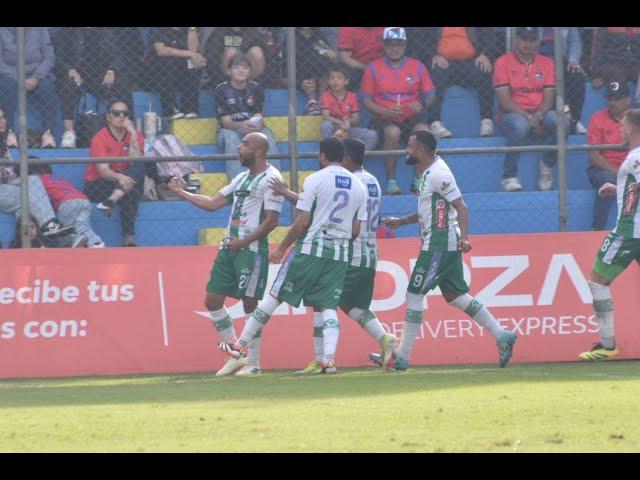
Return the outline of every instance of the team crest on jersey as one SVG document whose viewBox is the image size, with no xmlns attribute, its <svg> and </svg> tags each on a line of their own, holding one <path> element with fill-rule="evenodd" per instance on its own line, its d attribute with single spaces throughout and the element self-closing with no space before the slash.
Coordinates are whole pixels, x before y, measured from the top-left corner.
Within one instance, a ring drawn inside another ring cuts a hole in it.
<svg viewBox="0 0 640 480">
<path fill-rule="evenodd" d="M 406 82 L 409 84 L 412 84 L 414 82 L 414 78 L 411 74 L 407 74 L 406 78 Z"/>
<path fill-rule="evenodd" d="M 349 177 L 344 176 L 336 175 L 335 180 L 335 186 L 336 188 L 347 189 L 351 189 L 351 178 Z"/>
<path fill-rule="evenodd" d="M 535 79 L 538 81 L 542 81 L 543 77 L 543 76 L 541 71 L 537 71 L 535 75 Z"/>
<path fill-rule="evenodd" d="M 444 191 L 450 186 L 450 182 L 442 182 L 441 189 L 443 191 Z"/>
<path fill-rule="evenodd" d="M 378 195 L 378 188 L 376 184 L 372 184 L 371 183 L 367 184 L 368 188 L 368 192 L 370 197 L 377 197 Z"/>
</svg>

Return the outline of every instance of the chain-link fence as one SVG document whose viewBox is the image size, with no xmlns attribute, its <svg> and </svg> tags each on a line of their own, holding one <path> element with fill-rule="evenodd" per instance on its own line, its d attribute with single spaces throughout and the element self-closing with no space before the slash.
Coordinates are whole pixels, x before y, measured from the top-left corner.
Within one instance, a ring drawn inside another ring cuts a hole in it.
<svg viewBox="0 0 640 480">
<path fill-rule="evenodd" d="M 209 245 L 220 242 L 228 224 L 229 206 L 212 213 L 201 209 L 178 196 L 168 183 L 172 176 L 182 177 L 184 188 L 212 197 L 242 170 L 236 151 L 245 133 L 260 131 L 269 138 L 269 159 L 295 190 L 318 168 L 316 156 L 320 139 L 330 136 L 361 138 L 369 152 L 365 167 L 377 177 L 386 193 L 382 215 L 403 215 L 416 210 L 416 180 L 422 174 L 404 163 L 406 139 L 414 129 L 428 128 L 439 138 L 438 149 L 453 171 L 470 208 L 471 234 L 600 229 L 610 226 L 616 207 L 596 199 L 594 188 L 615 177 L 615 164 L 625 157 L 622 149 L 584 151 L 583 144 L 621 144 L 616 122 L 633 101 L 640 62 L 640 27 L 555 28 L 539 27 L 227 27 L 0 27 L 0 143 L 3 155 L 17 159 L 33 155 L 29 169 L 4 164 L 0 190 L 0 240 L 4 246 L 21 244 L 21 232 L 46 246 Z M 292 218 L 293 210 L 286 205 L 271 240 L 279 242 Z M 22 205 L 26 205 L 38 228 L 15 229 Z M 417 230 L 406 226 L 395 235 L 417 235 Z M 24 116 L 20 117 L 20 94 L 26 95 Z"/>
</svg>

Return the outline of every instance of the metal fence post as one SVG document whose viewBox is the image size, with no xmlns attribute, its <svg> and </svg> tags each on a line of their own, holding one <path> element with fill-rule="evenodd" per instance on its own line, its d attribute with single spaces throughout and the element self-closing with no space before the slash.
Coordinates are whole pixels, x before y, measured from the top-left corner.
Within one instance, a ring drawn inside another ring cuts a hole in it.
<svg viewBox="0 0 640 480">
<path fill-rule="evenodd" d="M 297 120 L 296 116 L 297 110 L 296 66 L 295 35 L 295 27 L 287 27 L 286 39 L 287 51 L 287 71 L 288 93 L 288 120 L 289 144 L 290 166 L 290 188 L 295 191 L 299 191 L 298 186 L 298 177 L 297 158 L 298 154 L 297 137 Z M 292 219 L 295 214 L 295 206 L 292 204 Z"/>
<path fill-rule="evenodd" d="M 565 111 L 565 94 L 564 63 L 562 47 L 562 35 L 560 27 L 554 27 L 554 53 L 556 77 L 556 102 L 557 124 L 557 143 L 558 149 L 557 153 L 558 171 L 559 211 L 559 227 L 562 232 L 567 231 L 568 225 L 568 191 L 567 178 L 566 149 L 567 145 L 566 138 Z"/>
<path fill-rule="evenodd" d="M 26 104 L 25 71 L 25 27 L 16 27 L 17 57 L 17 81 L 19 124 L 20 176 L 21 188 L 21 232 L 22 248 L 30 248 L 30 243 L 29 235 L 30 227 L 29 192 L 28 190 L 27 139 Z"/>
</svg>

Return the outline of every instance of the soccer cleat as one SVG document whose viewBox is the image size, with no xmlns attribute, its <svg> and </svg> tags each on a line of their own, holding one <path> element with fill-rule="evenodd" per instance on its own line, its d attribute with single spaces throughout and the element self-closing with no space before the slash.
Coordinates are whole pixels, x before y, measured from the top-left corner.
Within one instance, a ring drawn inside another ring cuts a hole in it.
<svg viewBox="0 0 640 480">
<path fill-rule="evenodd" d="M 235 375 L 238 376 L 252 376 L 259 375 L 262 373 L 260 368 L 259 365 L 254 364 L 252 365 L 247 365 L 238 370 Z"/>
<path fill-rule="evenodd" d="M 323 361 L 320 366 L 321 368 L 321 372 L 319 373 L 326 374 L 335 374 L 337 371 L 334 361 L 330 360 L 328 361 Z"/>
<path fill-rule="evenodd" d="M 386 368 L 387 370 L 394 369 L 397 371 L 406 371 L 409 365 L 407 361 L 393 354 L 392 357 L 396 360 L 391 364 L 387 364 Z M 382 367 L 383 366 L 382 359 L 382 355 L 375 353 L 371 353 L 368 358 L 373 362 Z"/>
<path fill-rule="evenodd" d="M 386 191 L 386 195 L 400 195 L 402 192 L 395 178 L 391 178 L 387 180 Z"/>
<path fill-rule="evenodd" d="M 235 358 L 239 358 L 246 357 L 246 353 L 244 347 L 234 344 L 223 342 L 218 343 L 218 348 L 224 352 L 229 356 Z"/>
<path fill-rule="evenodd" d="M 502 180 L 502 187 L 503 191 L 508 192 L 521 191 L 523 187 L 522 186 L 519 179 L 516 177 L 509 177 L 511 178 L 506 178 Z"/>
<path fill-rule="evenodd" d="M 601 343 L 598 343 L 593 346 L 591 350 L 584 352 L 579 355 L 579 358 L 583 360 L 592 361 L 604 360 L 612 358 L 618 355 L 619 351 L 615 347 L 612 349 L 607 349 L 603 347 Z"/>
<path fill-rule="evenodd" d="M 229 357 L 221 369 L 216 372 L 216 376 L 223 376 L 230 375 L 237 371 L 246 365 L 247 361 L 246 357 L 235 358 L 233 357 Z"/>
<path fill-rule="evenodd" d="M 502 333 L 497 343 L 499 354 L 499 364 L 500 368 L 504 368 L 507 364 L 511 357 L 513 352 L 513 347 L 517 339 L 516 333 L 506 331 Z"/>
<path fill-rule="evenodd" d="M 395 336 L 391 334 L 385 334 L 382 339 L 380 343 L 381 351 L 381 366 L 384 367 L 390 360 L 394 353 L 395 347 L 395 343 L 397 340 Z"/>
<path fill-rule="evenodd" d="M 552 186 L 552 168 L 548 166 L 540 158 L 539 165 L 539 177 L 538 186 L 539 190 L 543 191 L 547 191 L 551 190 Z"/>
<path fill-rule="evenodd" d="M 323 373 L 321 372 L 322 370 L 321 363 L 315 360 L 313 360 L 306 368 L 293 372 L 296 374 L 314 374 Z"/>
</svg>

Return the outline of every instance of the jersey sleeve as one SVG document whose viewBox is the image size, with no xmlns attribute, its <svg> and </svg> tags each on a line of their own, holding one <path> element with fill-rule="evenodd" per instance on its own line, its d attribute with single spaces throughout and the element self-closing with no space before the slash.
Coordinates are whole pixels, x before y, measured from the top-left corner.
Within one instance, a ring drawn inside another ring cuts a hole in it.
<svg viewBox="0 0 640 480">
<path fill-rule="evenodd" d="M 503 56 L 497 59 L 495 63 L 493 75 L 493 84 L 494 88 L 504 87 L 510 85 L 510 81 L 508 76 L 508 72 L 506 66 L 506 57 Z"/>
<path fill-rule="evenodd" d="M 264 209 L 272 211 L 281 212 L 284 200 L 284 196 L 277 193 L 271 188 L 267 185 L 265 190 L 264 201 Z M 267 180 L 267 182 L 272 178 L 276 178 L 282 181 L 284 180 L 279 172 L 275 172 L 271 174 Z"/>
<path fill-rule="evenodd" d="M 316 180 L 313 175 L 306 179 L 304 183 L 302 192 L 299 196 L 298 201 L 296 205 L 296 209 L 307 212 L 311 211 L 314 201 L 317 195 L 315 191 L 316 187 Z"/>
<path fill-rule="evenodd" d="M 219 193 L 223 195 L 226 199 L 228 203 L 233 203 L 234 192 L 239 178 L 244 172 L 239 173 L 230 183 L 221 189 L 220 189 Z"/>
<path fill-rule="evenodd" d="M 442 196 L 447 202 L 451 203 L 462 196 L 461 192 L 458 187 L 452 172 L 442 171 L 438 171 L 429 176 L 429 182 L 432 190 Z"/>
<path fill-rule="evenodd" d="M 545 83 L 543 87 L 545 89 L 554 88 L 556 87 L 555 72 L 555 63 L 552 59 L 547 62 L 547 69 L 546 67 L 547 72 L 545 75 Z"/>
</svg>

